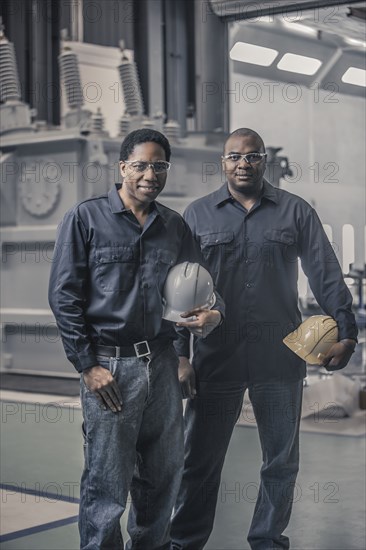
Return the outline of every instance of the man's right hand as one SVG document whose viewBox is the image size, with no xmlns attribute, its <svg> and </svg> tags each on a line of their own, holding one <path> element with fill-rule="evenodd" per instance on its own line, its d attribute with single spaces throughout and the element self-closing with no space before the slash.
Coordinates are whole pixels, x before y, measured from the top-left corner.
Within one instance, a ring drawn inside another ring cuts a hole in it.
<svg viewBox="0 0 366 550">
<path fill-rule="evenodd" d="M 93 392 L 96 396 L 105 410 L 108 408 L 114 412 L 122 411 L 122 397 L 116 381 L 109 370 L 100 366 L 95 366 L 84 370 L 83 373 L 83 377 L 85 384 L 89 391 Z"/>
<path fill-rule="evenodd" d="M 193 399 L 196 395 L 196 379 L 195 372 L 188 358 L 180 356 L 179 359 L 178 375 L 181 387 L 183 398 L 189 398 Z"/>
</svg>

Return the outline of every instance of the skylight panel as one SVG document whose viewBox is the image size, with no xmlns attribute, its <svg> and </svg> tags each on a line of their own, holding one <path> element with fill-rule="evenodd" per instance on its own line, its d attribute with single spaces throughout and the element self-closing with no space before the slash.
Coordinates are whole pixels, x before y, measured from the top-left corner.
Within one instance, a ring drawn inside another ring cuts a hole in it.
<svg viewBox="0 0 366 550">
<path fill-rule="evenodd" d="M 277 65 L 278 69 L 291 72 L 308 75 L 314 75 L 323 63 L 318 59 L 291 53 L 286 53 L 281 59 Z"/>
<path fill-rule="evenodd" d="M 366 87 L 366 71 L 363 69 L 358 68 L 354 67 L 349 67 L 345 73 L 343 75 L 341 79 L 343 83 L 353 84 L 353 85 Z"/>
<path fill-rule="evenodd" d="M 243 42 L 236 42 L 230 52 L 230 57 L 232 60 L 264 66 L 270 66 L 278 55 L 278 51 L 265 47 Z"/>
</svg>

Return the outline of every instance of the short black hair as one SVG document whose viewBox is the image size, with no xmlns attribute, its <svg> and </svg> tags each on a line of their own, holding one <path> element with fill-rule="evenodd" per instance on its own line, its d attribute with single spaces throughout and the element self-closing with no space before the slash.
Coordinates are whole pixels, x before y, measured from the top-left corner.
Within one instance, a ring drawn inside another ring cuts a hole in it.
<svg viewBox="0 0 366 550">
<path fill-rule="evenodd" d="M 171 154 L 171 150 L 169 142 L 167 138 L 160 132 L 156 130 L 152 129 L 139 129 L 131 132 L 125 137 L 121 145 L 120 154 L 120 161 L 127 160 L 130 155 L 133 151 L 136 145 L 143 143 L 150 142 L 154 142 L 158 144 L 163 148 L 165 152 L 166 160 L 169 161 Z"/>
<path fill-rule="evenodd" d="M 239 128 L 231 133 L 228 137 L 224 145 L 224 151 L 225 149 L 227 141 L 232 137 L 239 136 L 245 137 L 248 136 L 255 137 L 263 149 L 264 153 L 265 151 L 265 147 L 264 142 L 261 136 L 255 131 L 251 129 L 247 128 Z"/>
</svg>

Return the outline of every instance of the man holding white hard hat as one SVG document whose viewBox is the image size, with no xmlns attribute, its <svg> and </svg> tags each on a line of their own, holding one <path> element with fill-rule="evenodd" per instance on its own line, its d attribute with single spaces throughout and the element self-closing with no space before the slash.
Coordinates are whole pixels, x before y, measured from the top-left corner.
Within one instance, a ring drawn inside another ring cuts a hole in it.
<svg viewBox="0 0 366 550">
<path fill-rule="evenodd" d="M 120 167 L 123 183 L 117 184 L 105 195 L 84 200 L 66 213 L 58 229 L 49 287 L 49 300 L 60 330 L 67 357 L 80 374 L 84 441 L 85 466 L 81 482 L 79 528 L 82 549 L 119 549 L 124 547 L 119 521 L 126 508 L 128 493 L 131 497 L 128 527 L 130 538 L 125 549 L 170 550 L 170 519 L 182 472 L 183 450 L 182 402 L 177 370 L 179 362 L 172 343 L 176 335 L 173 323 L 162 319 L 163 309 L 162 298 L 165 280 L 171 268 L 182 262 L 202 262 L 202 256 L 187 224 L 179 214 L 157 202 L 156 198 L 164 188 L 170 166 L 170 145 L 165 136 L 155 130 L 141 129 L 129 133 L 121 143 Z M 190 329 L 201 332 L 208 323 L 212 330 L 220 321 L 224 306 L 218 295 L 215 310 L 197 306 L 185 317 L 196 316 L 187 323 Z M 203 306 L 207 304 L 190 301 L 188 305 Z"/>
</svg>

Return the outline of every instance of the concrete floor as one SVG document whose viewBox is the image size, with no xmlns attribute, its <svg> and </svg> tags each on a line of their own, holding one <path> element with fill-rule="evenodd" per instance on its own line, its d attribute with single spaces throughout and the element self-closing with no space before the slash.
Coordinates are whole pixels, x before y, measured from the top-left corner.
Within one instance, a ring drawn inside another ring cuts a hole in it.
<svg viewBox="0 0 366 550">
<path fill-rule="evenodd" d="M 70 398 L 60 405 L 60 396 L 25 396 L 30 402 L 17 402 L 8 394 L 2 402 L 2 458 L 1 462 L 2 498 L 1 548 L 5 550 L 75 550 L 79 547 L 77 525 L 79 482 L 82 466 L 81 411 Z M 294 550 L 363 550 L 366 546 L 365 527 L 365 441 L 362 437 L 301 433 L 301 469 L 297 484 L 293 515 L 287 532 Z M 224 467 L 214 530 L 207 546 L 207 550 L 247 550 L 246 536 L 254 507 L 261 458 L 257 430 L 250 427 L 236 426 Z"/>
<path fill-rule="evenodd" d="M 292 518 L 286 533 L 290 538 L 292 550 L 363 550 L 365 546 L 365 438 L 343 437 L 332 435 L 301 433 L 301 458 L 300 473 L 297 480 Z M 217 510 L 215 527 L 206 548 L 210 550 L 247 550 L 246 537 L 254 508 L 255 494 L 258 486 L 261 457 L 257 430 L 238 426 L 234 431 L 226 461 L 221 484 L 222 488 Z"/>
</svg>

